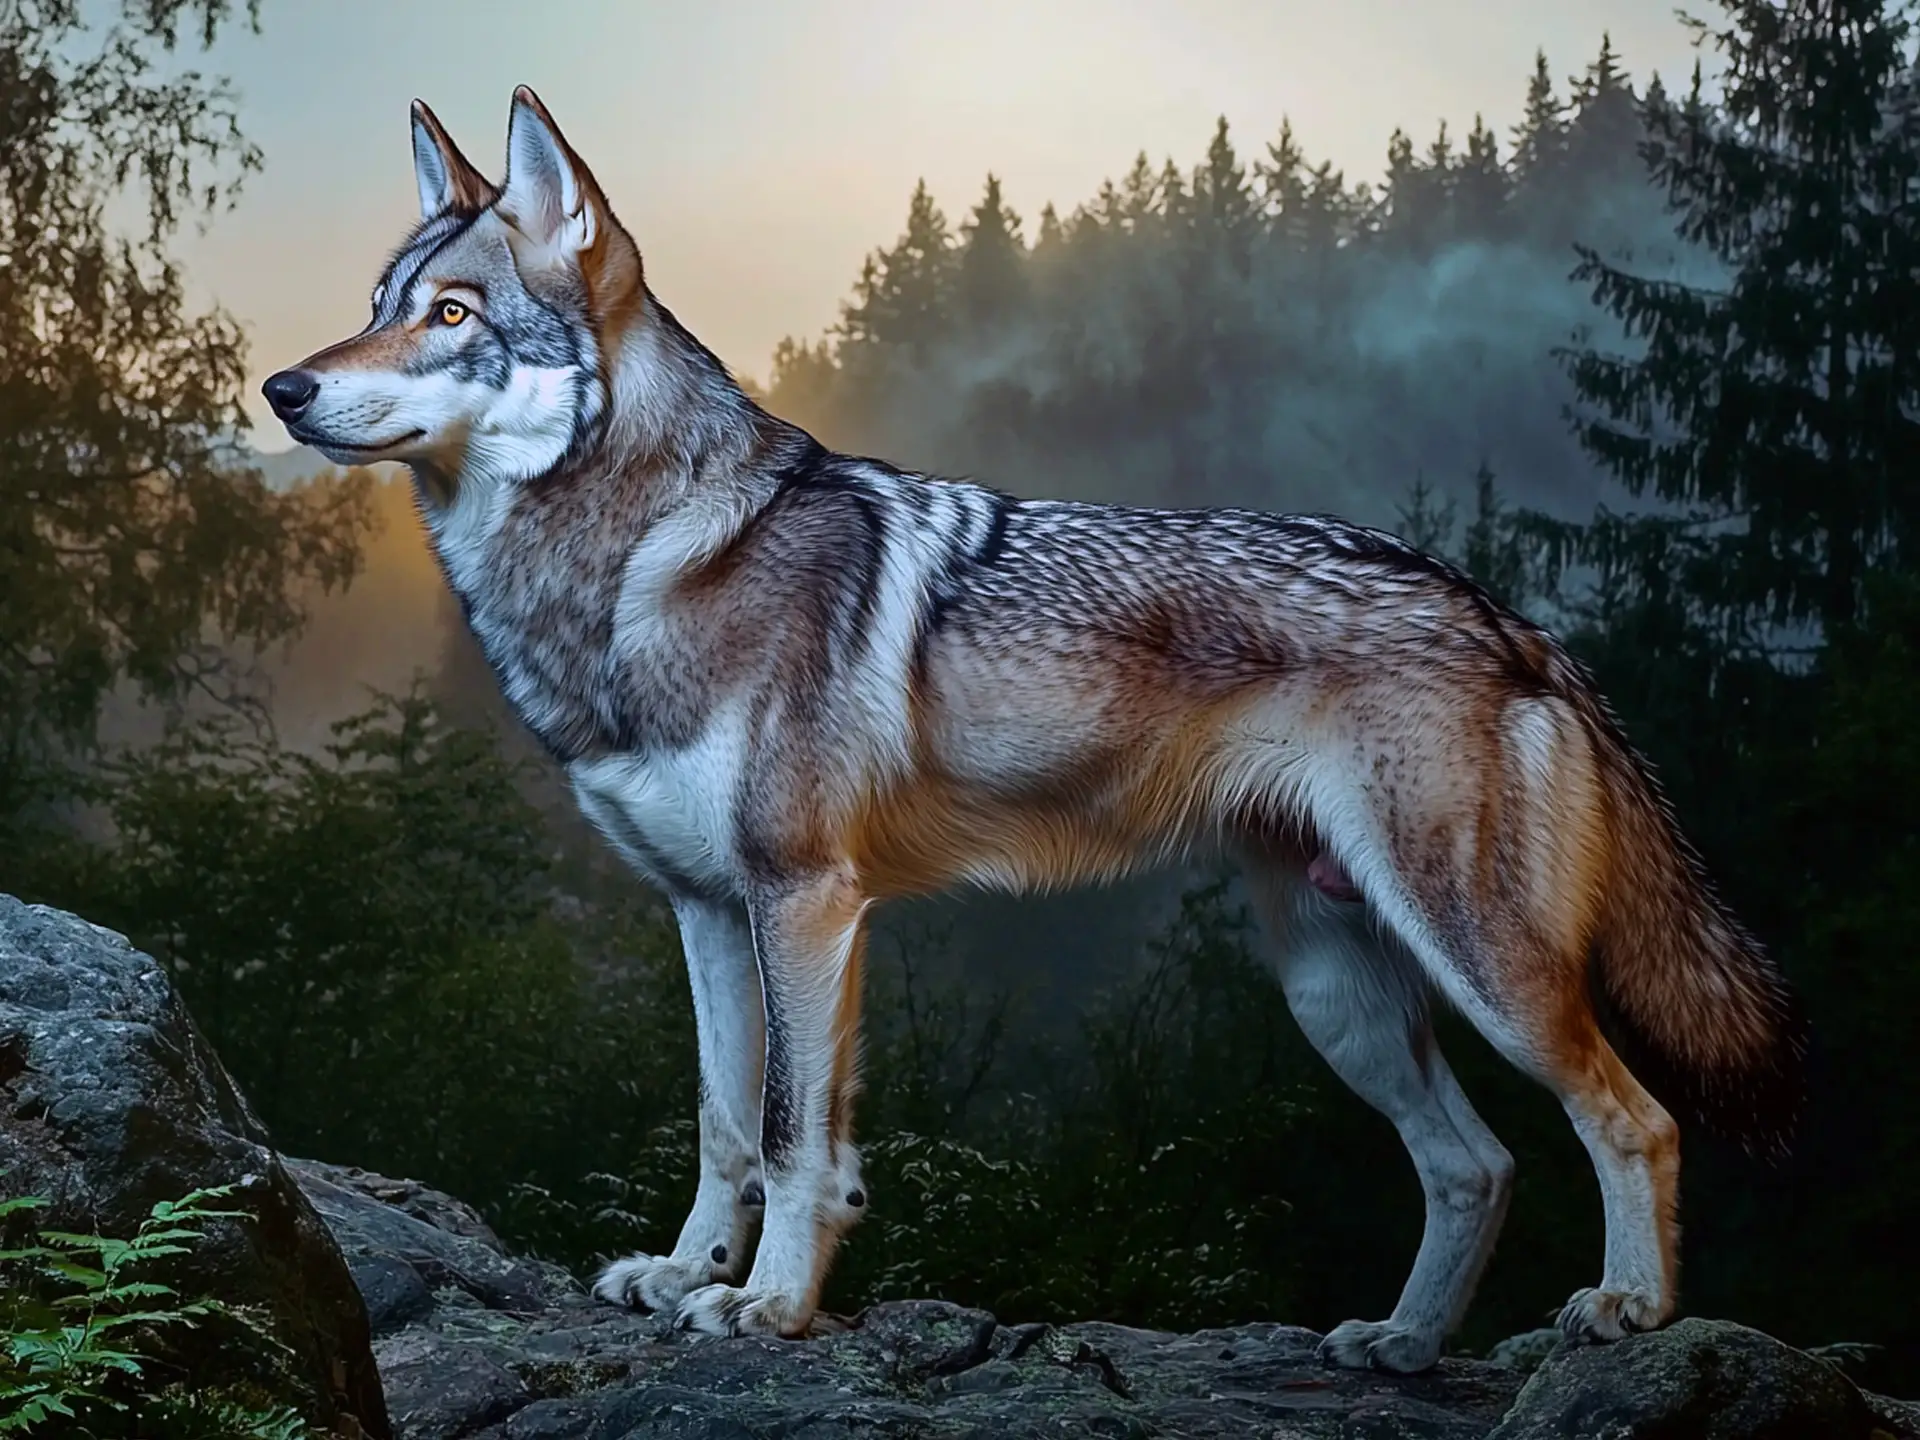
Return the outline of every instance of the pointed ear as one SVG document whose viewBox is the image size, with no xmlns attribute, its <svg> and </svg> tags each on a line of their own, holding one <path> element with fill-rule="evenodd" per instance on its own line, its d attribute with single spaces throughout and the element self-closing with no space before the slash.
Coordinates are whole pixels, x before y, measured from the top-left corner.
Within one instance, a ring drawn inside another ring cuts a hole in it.
<svg viewBox="0 0 1920 1440">
<path fill-rule="evenodd" d="M 422 217 L 427 220 L 453 209 L 470 210 L 483 208 L 495 198 L 495 189 L 464 157 L 437 118 L 423 102 L 415 98 L 411 107 L 413 153 Z"/>
<path fill-rule="evenodd" d="M 507 146 L 507 172 L 501 207 L 516 229 L 537 245 L 578 253 L 591 247 L 606 216 L 597 184 L 555 126 L 549 113 L 530 89 L 522 85 L 514 92 Z"/>
<path fill-rule="evenodd" d="M 603 340 L 634 321 L 645 295 L 642 263 L 637 245 L 615 216 L 600 186 L 559 132 L 548 112 L 531 90 L 524 86 L 515 90 L 508 135 L 508 171 L 496 212 L 512 226 L 509 242 L 520 261 L 538 266 L 563 263 L 585 282 L 589 309 L 605 330 Z"/>
</svg>

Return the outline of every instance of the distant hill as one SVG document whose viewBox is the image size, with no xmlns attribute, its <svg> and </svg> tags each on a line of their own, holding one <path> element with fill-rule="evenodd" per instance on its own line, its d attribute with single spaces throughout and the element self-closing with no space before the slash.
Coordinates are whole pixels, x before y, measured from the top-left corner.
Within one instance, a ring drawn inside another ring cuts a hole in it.
<svg viewBox="0 0 1920 1440">
<path fill-rule="evenodd" d="M 336 471 L 338 468 L 317 451 L 308 446 L 296 446 L 288 450 L 270 453 L 255 451 L 248 462 L 261 471 L 272 488 L 283 489 L 315 476 Z"/>
<path fill-rule="evenodd" d="M 301 481 L 320 475 L 338 473 L 340 469 L 312 447 L 296 446 L 288 450 L 276 452 L 252 452 L 249 463 L 261 471 L 271 488 L 285 489 Z M 367 467 L 386 479 L 400 473 L 400 466 L 377 464 Z"/>
</svg>

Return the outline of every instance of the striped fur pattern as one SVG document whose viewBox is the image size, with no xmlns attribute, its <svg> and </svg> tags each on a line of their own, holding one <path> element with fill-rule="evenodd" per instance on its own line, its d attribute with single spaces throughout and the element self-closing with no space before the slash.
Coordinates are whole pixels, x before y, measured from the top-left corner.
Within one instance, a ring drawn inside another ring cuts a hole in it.
<svg viewBox="0 0 1920 1440">
<path fill-rule="evenodd" d="M 969 885 L 1024 891 L 1110 880 L 1140 868 L 1215 853 L 1239 858 L 1271 933 L 1277 976 L 1305 1033 L 1339 1075 L 1402 1134 L 1427 1197 L 1427 1226 L 1401 1301 L 1386 1320 L 1341 1324 L 1324 1342 L 1331 1361 L 1409 1371 L 1431 1365 L 1468 1304 L 1508 1204 L 1513 1162 L 1463 1096 L 1433 1040 L 1431 1007 L 1448 1003 L 1560 1100 L 1594 1160 L 1608 1221 L 1602 1276 L 1561 1312 L 1570 1335 L 1603 1340 L 1662 1324 L 1676 1305 L 1678 1126 L 1602 1037 L 1590 977 L 1675 1077 L 1688 1107 L 1766 1145 L 1785 1134 L 1799 1053 L 1788 991 L 1769 961 L 1713 896 L 1650 778 L 1582 671 L 1553 638 L 1396 537 L 1327 518 L 1035 502 L 834 452 L 758 407 L 645 286 L 638 249 L 539 101 L 521 89 L 511 109 L 505 182 L 488 183 L 417 104 L 413 142 L 423 221 L 379 281 L 368 327 L 267 382 L 292 435 L 341 461 L 392 459 L 412 466 L 432 546 L 513 707 L 570 777 L 581 807 L 623 857 L 673 898 L 691 974 L 701 1063 L 700 1181 L 673 1251 L 619 1260 L 596 1289 L 714 1333 L 806 1334 L 835 1248 L 868 1204 L 851 1122 L 858 1087 L 863 922 L 877 901 Z"/>
</svg>

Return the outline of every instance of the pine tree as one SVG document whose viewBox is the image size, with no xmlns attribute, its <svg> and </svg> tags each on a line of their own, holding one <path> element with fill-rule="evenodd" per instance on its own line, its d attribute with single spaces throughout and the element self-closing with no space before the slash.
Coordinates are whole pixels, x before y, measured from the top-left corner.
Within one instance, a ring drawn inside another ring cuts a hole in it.
<svg viewBox="0 0 1920 1440">
<path fill-rule="evenodd" d="M 1121 183 L 1119 194 L 1118 215 L 1129 226 L 1136 226 L 1155 213 L 1159 190 L 1158 180 L 1146 152 L 1141 150 Z"/>
<path fill-rule="evenodd" d="M 1173 160 L 1168 158 L 1162 168 L 1156 187 L 1155 215 L 1168 232 L 1182 234 L 1188 229 L 1192 221 L 1192 199 L 1184 176 Z"/>
<path fill-rule="evenodd" d="M 1397 126 L 1389 138 L 1386 172 L 1380 206 L 1383 231 L 1399 237 L 1409 237 L 1414 230 L 1418 211 L 1418 165 L 1411 136 Z"/>
<path fill-rule="evenodd" d="M 1454 209 L 1457 229 L 1475 237 L 1492 238 L 1504 232 L 1509 186 L 1508 178 L 1500 157 L 1498 138 L 1477 113 L 1473 128 L 1468 137 L 1465 154 L 1455 173 L 1453 188 Z"/>
<path fill-rule="evenodd" d="M 804 424 L 817 426 L 830 416 L 839 370 L 826 340 L 813 344 L 788 336 L 779 341 L 773 352 L 768 390 L 768 403 L 780 414 Z"/>
<path fill-rule="evenodd" d="M 950 321 L 956 249 L 945 218 L 922 179 L 915 185 L 904 233 L 892 248 L 868 257 L 856 286 L 854 302 L 843 307 L 841 335 L 854 342 L 921 350 L 942 338 Z"/>
<path fill-rule="evenodd" d="M 957 315 L 967 324 L 984 325 L 1002 322 L 1019 308 L 1024 297 L 1026 248 L 1020 234 L 1021 218 L 1004 203 L 1000 178 L 989 173 L 982 199 L 961 227 L 962 238 L 954 282 L 954 304 Z"/>
<path fill-rule="evenodd" d="M 1250 180 L 1232 145 L 1225 116 L 1219 118 L 1203 164 L 1196 172 L 1194 188 L 1197 234 L 1212 252 L 1222 257 L 1235 272 L 1245 275 L 1259 216 Z"/>
<path fill-rule="evenodd" d="M 1902 552 L 1910 563 L 1920 505 L 1920 223 L 1910 196 L 1920 180 L 1920 114 L 1906 9 L 1881 0 L 1740 0 L 1723 30 L 1697 29 L 1727 57 L 1722 108 L 1708 106 L 1698 77 L 1684 102 L 1648 101 L 1649 157 L 1656 180 L 1682 216 L 1679 233 L 1726 264 L 1732 283 L 1708 289 L 1635 274 L 1585 248 L 1578 277 L 1593 286 L 1596 301 L 1647 343 L 1639 358 L 1585 350 L 1567 357 L 1584 408 L 1577 430 L 1584 446 L 1636 494 L 1692 508 L 1703 523 L 1676 544 L 1701 562 L 1691 570 L 1692 603 L 1758 628 L 1812 622 L 1830 635 L 1856 621 L 1867 569 Z"/>
<path fill-rule="evenodd" d="M 1643 172 L 1638 150 L 1643 134 L 1639 106 L 1608 36 L 1603 34 L 1601 51 L 1582 76 L 1575 79 L 1566 136 L 1567 166 L 1588 194 L 1604 194 Z"/>
<path fill-rule="evenodd" d="M 1365 185 L 1349 190 L 1343 172 L 1333 169 L 1331 161 L 1324 161 L 1312 171 L 1306 204 L 1307 223 L 1304 229 L 1310 249 L 1315 253 L 1330 252 L 1353 237 L 1370 202 Z"/>
<path fill-rule="evenodd" d="M 1288 121 L 1283 119 L 1280 135 L 1266 146 L 1267 154 L 1255 164 L 1253 173 L 1261 188 L 1268 233 L 1284 255 L 1328 257 L 1350 233 L 1356 217 L 1353 196 L 1348 192 L 1343 172 L 1334 170 L 1330 161 L 1311 166 Z"/>
<path fill-rule="evenodd" d="M 1610 32 L 1603 32 L 1601 50 L 1584 75 L 1575 81 L 1573 87 L 1573 108 L 1577 111 L 1585 109 L 1609 96 L 1624 93 L 1629 89 L 1626 75 L 1612 46 Z"/>
<path fill-rule="evenodd" d="M 1051 251 L 1064 242 L 1065 232 L 1053 203 L 1049 201 L 1043 207 L 1034 249 L 1036 254 Z"/>
<path fill-rule="evenodd" d="M 1435 239 L 1451 239 L 1456 227 L 1454 204 L 1458 162 L 1446 120 L 1442 118 L 1435 138 L 1429 145 L 1420 168 L 1424 204 L 1431 216 Z"/>
<path fill-rule="evenodd" d="M 1280 239 L 1284 249 L 1296 252 L 1305 248 L 1304 224 L 1307 199 L 1311 186 L 1309 165 L 1304 151 L 1293 134 L 1290 119 L 1283 117 L 1279 137 L 1268 143 L 1266 158 L 1256 161 L 1254 173 L 1261 187 L 1270 233 Z"/>
<path fill-rule="evenodd" d="M 1451 225 L 1451 195 L 1454 179 L 1454 152 L 1445 121 L 1423 156 L 1416 154 L 1412 138 L 1397 128 L 1390 139 L 1381 235 L 1397 249 L 1426 252 L 1449 236 Z"/>
<path fill-rule="evenodd" d="M 842 315 L 835 332 L 848 346 L 857 347 L 876 344 L 881 341 L 881 252 L 871 252 L 863 260 L 860 274 L 854 282 L 853 299 L 841 305 Z"/>
<path fill-rule="evenodd" d="M 1529 82 L 1522 122 L 1515 128 L 1513 164 L 1518 179 L 1530 188 L 1548 187 L 1558 178 L 1563 166 L 1566 139 L 1567 105 L 1558 99 L 1546 53 L 1537 50 L 1534 72 Z"/>
<path fill-rule="evenodd" d="M 1582 444 L 1636 496 L 1664 502 L 1649 515 L 1605 515 L 1563 536 L 1563 552 L 1598 573 L 1584 655 L 1661 769 L 1677 808 L 1745 919 L 1784 957 L 1818 1021 L 1817 1045 L 1836 1060 L 1818 1074 L 1792 1180 L 1742 1224 L 1743 1243 L 1705 1250 L 1692 1291 L 1702 1308 L 1737 1293 L 1753 1313 L 1818 1331 L 1905 1306 L 1903 1283 L 1868 1265 L 1830 1286 L 1775 1280 L 1744 1258 L 1793 1246 L 1809 1256 L 1798 1276 L 1841 1271 L 1867 1235 L 1900 1235 L 1916 1150 L 1907 1118 L 1889 1119 L 1883 1098 L 1900 1085 L 1899 1032 L 1886 1016 L 1912 1016 L 1920 989 L 1908 952 L 1920 872 L 1912 839 L 1915 594 L 1920 455 L 1920 112 L 1910 5 L 1883 0 L 1737 0 L 1718 29 L 1697 32 L 1724 57 L 1719 103 L 1708 100 L 1699 66 L 1685 95 L 1649 85 L 1646 158 L 1686 240 L 1720 264 L 1725 279 L 1691 284 L 1583 254 L 1580 275 L 1637 342 L 1626 355 L 1582 349 L 1566 356 L 1581 402 L 1575 417 Z M 1837 1189 L 1836 1173 L 1873 1178 Z"/>
</svg>

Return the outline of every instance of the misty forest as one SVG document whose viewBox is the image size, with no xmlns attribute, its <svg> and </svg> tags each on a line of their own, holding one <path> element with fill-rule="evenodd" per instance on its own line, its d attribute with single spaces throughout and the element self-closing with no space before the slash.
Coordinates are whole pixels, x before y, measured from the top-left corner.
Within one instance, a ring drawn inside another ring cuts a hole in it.
<svg viewBox="0 0 1920 1440">
<path fill-rule="evenodd" d="M 746 385 L 830 445 L 1029 494 L 1153 504 L 1332 511 L 1406 534 L 1569 638 L 1646 752 L 1726 895 L 1802 991 L 1814 1033 L 1806 1119 L 1792 1157 L 1772 1165 L 1687 1131 L 1682 1309 L 1746 1321 L 1796 1344 L 1860 1341 L 1878 1389 L 1920 1395 L 1910 1235 L 1920 1208 L 1920 958 L 1920 176 L 1916 7 L 1887 0 L 1728 4 L 1697 24 L 1705 76 L 1641 76 L 1597 34 L 1591 56 L 1544 56 L 1469 125 L 1382 135 L 1384 167 L 1361 183 L 1316 160 L 1302 137 L 1214 128 L 1184 157 L 1127 156 L 1094 195 L 1015 215 L 993 175 L 974 196 L 907 195 L 903 228 L 857 266 L 836 327 L 784 343 Z M 426 552 L 406 476 L 258 455 L 244 439 L 244 335 L 231 315 L 191 305 L 174 242 L 261 166 L 238 90 L 174 62 L 249 15 L 221 0 L 140 0 L 112 33 L 81 28 L 75 0 L 0 4 L 0 889 L 119 929 L 166 964 L 208 1037 L 286 1151 L 418 1178 L 473 1201 L 512 1243 L 581 1271 L 617 1252 L 669 1249 L 694 1187 L 696 1074 L 690 1002 L 671 915 L 577 819 L 559 776 L 515 725 Z M 1420 1186 L 1392 1127 L 1347 1091 L 1297 1034 L 1231 875 L 1198 868 L 1089 894 L 933 899 L 888 912 L 873 944 L 862 1139 L 874 1205 L 831 1276 L 826 1306 L 846 1314 L 879 1297 L 940 1296 L 1022 1319 L 1101 1318 L 1176 1329 L 1265 1318 L 1316 1327 L 1390 1311 L 1421 1232 Z M 1541 1323 L 1595 1273 L 1602 1217 L 1592 1166 L 1555 1102 L 1452 1022 L 1443 1035 L 1467 1091 L 1519 1162 L 1510 1220 L 1458 1347 L 1472 1352 Z"/>
</svg>

